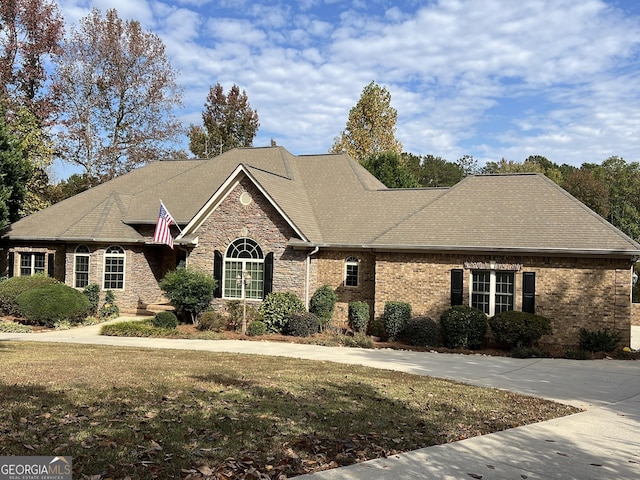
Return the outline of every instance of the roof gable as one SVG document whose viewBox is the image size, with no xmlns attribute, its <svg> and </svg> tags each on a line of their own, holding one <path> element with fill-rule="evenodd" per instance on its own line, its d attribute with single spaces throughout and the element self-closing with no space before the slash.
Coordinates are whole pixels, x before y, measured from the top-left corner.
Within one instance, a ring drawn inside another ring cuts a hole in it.
<svg viewBox="0 0 640 480">
<path fill-rule="evenodd" d="M 194 216 L 178 237 L 179 239 L 196 235 L 199 228 L 204 222 L 239 184 L 245 178 L 252 182 L 253 184 L 267 200 L 285 220 L 290 227 L 292 228 L 302 241 L 309 241 L 302 231 L 280 205 L 275 200 L 268 189 L 265 188 L 256 178 L 252 172 L 258 173 L 258 171 L 252 169 L 241 163 Z M 290 180 L 285 177 L 275 176 L 285 180 Z M 270 172 L 268 175 L 274 176 Z"/>
</svg>

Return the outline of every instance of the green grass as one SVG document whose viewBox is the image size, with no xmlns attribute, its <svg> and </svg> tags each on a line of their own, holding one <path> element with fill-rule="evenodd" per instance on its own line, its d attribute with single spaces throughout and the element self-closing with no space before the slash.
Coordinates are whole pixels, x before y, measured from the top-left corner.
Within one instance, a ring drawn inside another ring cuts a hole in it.
<svg viewBox="0 0 640 480">
<path fill-rule="evenodd" d="M 0 347 L 3 364 L 0 374 L 0 455 L 72 455 L 75 479 L 97 475 L 101 478 L 199 478 L 205 474 L 224 474 L 228 478 L 277 478 L 281 475 L 292 476 L 461 439 L 574 413 L 574 408 L 494 389 L 473 387 L 442 380 L 356 366 L 252 355 L 53 344 L 3 342 Z"/>
</svg>

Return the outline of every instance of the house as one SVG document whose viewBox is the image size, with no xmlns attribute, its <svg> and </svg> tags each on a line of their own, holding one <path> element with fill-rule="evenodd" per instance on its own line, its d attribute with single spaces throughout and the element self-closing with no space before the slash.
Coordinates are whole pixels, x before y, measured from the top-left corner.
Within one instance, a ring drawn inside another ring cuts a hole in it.
<svg viewBox="0 0 640 480">
<path fill-rule="evenodd" d="M 307 303 L 318 286 L 329 285 L 338 292 L 339 301 L 334 320 L 345 321 L 349 301 L 367 301 L 374 316 L 381 316 L 386 300 L 410 302 L 414 314 L 436 318 L 452 304 L 471 304 L 491 315 L 509 309 L 533 312 L 551 318 L 554 335 L 547 340 L 561 346 L 576 346 L 580 328 L 596 330 L 606 327 L 619 331 L 626 345 L 630 341 L 632 266 L 640 254 L 640 246 L 541 174 L 472 175 L 450 189 L 388 189 L 349 156 L 335 154 L 294 156 L 281 147 L 236 149 L 209 160 L 155 162 L 15 222 L 0 236 L 0 269 L 10 276 L 44 272 L 79 289 L 93 282 L 114 292 L 121 310 L 130 311 L 162 300 L 158 282 L 181 262 L 210 273 L 218 280 L 215 304 L 222 307 L 227 300 L 245 298 L 257 303 L 270 291 L 292 291 Z M 152 241 L 161 199 L 182 231 L 173 230 L 175 249 Z"/>
</svg>

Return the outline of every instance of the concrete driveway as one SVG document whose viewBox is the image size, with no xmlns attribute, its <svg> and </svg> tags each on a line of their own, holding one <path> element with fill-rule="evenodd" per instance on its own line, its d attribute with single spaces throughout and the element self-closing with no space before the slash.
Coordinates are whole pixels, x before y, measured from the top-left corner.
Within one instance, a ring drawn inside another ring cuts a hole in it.
<svg viewBox="0 0 640 480">
<path fill-rule="evenodd" d="M 584 413 L 444 445 L 430 447 L 387 458 L 304 476 L 298 478 L 311 480 L 446 479 L 603 479 L 640 478 L 640 362 L 611 360 L 577 361 L 558 359 L 519 359 L 473 355 L 457 355 L 403 351 L 359 349 L 247 341 L 217 341 L 103 337 L 98 335 L 99 326 L 36 334 L 0 334 L 0 340 L 19 340 L 128 346 L 138 348 L 164 348 L 283 356 L 363 365 L 455 380 L 474 385 L 495 387 L 563 402 L 585 409 Z"/>
</svg>

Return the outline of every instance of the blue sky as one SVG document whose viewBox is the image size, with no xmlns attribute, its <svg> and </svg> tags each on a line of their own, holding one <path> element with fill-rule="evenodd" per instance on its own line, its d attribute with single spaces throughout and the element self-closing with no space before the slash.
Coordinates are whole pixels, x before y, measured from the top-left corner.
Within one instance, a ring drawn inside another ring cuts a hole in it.
<svg viewBox="0 0 640 480">
<path fill-rule="evenodd" d="M 348 112 L 358 100 L 364 87 L 373 80 L 388 89 L 398 114 L 396 137 L 403 143 L 404 151 L 419 155 L 432 154 L 453 161 L 468 153 L 482 164 L 504 158 L 521 162 L 530 155 L 542 155 L 559 164 L 599 163 L 613 155 L 640 162 L 640 3 L 636 0 L 456 0 L 427 1 L 349 0 L 254 1 L 234 0 L 56 0 L 68 25 L 76 22 L 94 6 L 102 10 L 116 8 L 121 18 L 134 19 L 163 39 L 170 60 L 185 90 L 184 107 L 178 113 L 185 125 L 201 123 L 201 114 L 209 88 L 219 82 L 227 91 L 234 83 L 246 90 L 252 107 L 258 111 L 261 126 L 253 145 L 269 145 L 271 138 L 295 154 L 326 153 L 347 122 Z M 58 167 L 56 172 L 62 179 L 74 170 Z"/>
</svg>

